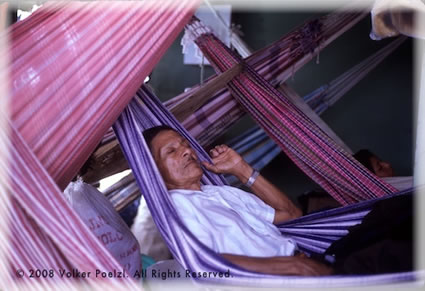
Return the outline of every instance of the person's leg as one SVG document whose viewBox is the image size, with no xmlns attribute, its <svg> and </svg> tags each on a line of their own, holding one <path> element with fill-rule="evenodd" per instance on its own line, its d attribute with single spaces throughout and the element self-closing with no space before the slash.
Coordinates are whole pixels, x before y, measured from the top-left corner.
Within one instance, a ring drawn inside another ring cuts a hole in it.
<svg viewBox="0 0 425 291">
<path fill-rule="evenodd" d="M 387 240 L 383 240 L 345 256 L 343 260 L 337 260 L 334 266 L 332 266 L 336 274 L 374 274 L 389 273 L 411 271 L 413 268 L 413 255 L 411 243 L 407 241 Z"/>
<path fill-rule="evenodd" d="M 408 271 L 413 269 L 413 224 L 412 201 L 412 195 L 402 195 L 378 202 L 369 214 L 365 216 L 361 224 L 354 226 L 349 229 L 349 234 L 332 244 L 329 248 L 326 253 L 334 256 L 335 262 L 333 266 L 336 272 L 342 274 L 369 274 Z"/>
</svg>

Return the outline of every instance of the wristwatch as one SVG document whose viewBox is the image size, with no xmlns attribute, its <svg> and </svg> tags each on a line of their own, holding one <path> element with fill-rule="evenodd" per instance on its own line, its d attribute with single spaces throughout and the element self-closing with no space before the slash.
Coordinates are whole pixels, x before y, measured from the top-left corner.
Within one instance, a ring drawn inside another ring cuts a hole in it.
<svg viewBox="0 0 425 291">
<path fill-rule="evenodd" d="M 247 182 L 246 181 L 245 186 L 250 187 L 253 185 L 257 178 L 260 174 L 259 170 L 253 169 L 253 171 Z"/>
</svg>

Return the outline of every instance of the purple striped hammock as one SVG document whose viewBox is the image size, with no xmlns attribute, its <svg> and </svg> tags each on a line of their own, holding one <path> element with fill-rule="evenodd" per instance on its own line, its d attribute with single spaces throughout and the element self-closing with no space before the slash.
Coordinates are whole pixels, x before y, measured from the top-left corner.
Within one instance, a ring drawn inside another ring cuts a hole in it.
<svg viewBox="0 0 425 291">
<path fill-rule="evenodd" d="M 196 278 L 197 282 L 213 283 L 231 285 L 250 285 L 276 287 L 290 286 L 303 287 L 316 287 L 357 286 L 388 283 L 414 280 L 424 273 L 416 271 L 392 274 L 361 276 L 337 276 L 315 277 L 289 276 L 277 276 L 247 271 L 230 263 L 198 241 L 184 225 L 178 217 L 157 167 L 143 138 L 142 131 L 155 125 L 166 124 L 174 128 L 188 140 L 196 151 L 201 161 L 209 160 L 209 156 L 153 94 L 146 87 L 142 87 L 114 125 L 114 130 L 135 177 L 141 191 L 145 196 L 148 207 L 157 226 L 174 257 L 184 268 L 195 272 L 208 271 L 229 272 L 235 277 L 229 278 Z M 368 213 L 375 202 L 391 196 L 361 202 L 356 204 L 302 217 L 278 226 L 282 233 L 293 238 L 299 245 L 302 250 L 308 254 L 319 254 L 324 252 L 332 242 L 348 233 L 347 228 L 361 222 L 362 218 Z M 202 181 L 205 184 L 223 185 L 225 182 L 222 176 L 205 171 Z"/>
<path fill-rule="evenodd" d="M 1 167 L 2 177 L 9 177 L 8 181 L 2 185 L 2 194 L 0 198 L 0 207 L 3 219 L 0 233 L 1 277 L 2 286 L 24 290 L 37 289 L 64 289 L 68 290 L 88 288 L 95 290 L 107 287 L 122 290 L 135 289 L 139 287 L 136 281 L 114 278 L 97 278 L 93 276 L 87 280 L 60 278 L 60 270 L 72 271 L 73 269 L 94 274 L 96 270 L 101 270 L 106 272 L 114 270 L 122 270 L 122 266 L 113 257 L 102 243 L 79 217 L 64 198 L 58 186 L 31 150 L 18 131 L 13 125 L 9 123 L 9 128 L 0 127 L 0 142 L 3 149 L 8 148 L 10 152 L 4 167 Z M 47 270 L 48 275 L 38 278 L 29 278 L 30 270 Z M 55 273 L 51 278 L 49 275 L 51 271 Z"/>
</svg>

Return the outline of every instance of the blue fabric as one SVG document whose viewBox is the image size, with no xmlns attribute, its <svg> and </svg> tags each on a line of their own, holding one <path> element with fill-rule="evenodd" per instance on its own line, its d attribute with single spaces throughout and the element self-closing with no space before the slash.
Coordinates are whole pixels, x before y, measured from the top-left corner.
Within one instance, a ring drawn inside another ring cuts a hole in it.
<svg viewBox="0 0 425 291">
<path fill-rule="evenodd" d="M 141 254 L 142 266 L 142 270 L 145 272 L 150 266 L 155 264 L 156 262 L 153 258 L 147 255 L 143 254 Z"/>
</svg>

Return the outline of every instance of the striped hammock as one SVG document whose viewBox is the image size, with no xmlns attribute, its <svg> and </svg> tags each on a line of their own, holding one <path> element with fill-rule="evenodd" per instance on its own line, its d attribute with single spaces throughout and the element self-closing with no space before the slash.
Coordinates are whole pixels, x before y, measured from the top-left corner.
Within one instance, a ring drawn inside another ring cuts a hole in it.
<svg viewBox="0 0 425 291">
<path fill-rule="evenodd" d="M 303 66 L 319 54 L 321 50 L 365 17 L 367 13 L 338 11 L 322 17 L 308 21 L 302 25 L 275 42 L 246 58 L 245 62 L 250 65 L 264 78 L 269 81 L 274 85 L 285 81 L 292 76 Z M 245 112 L 231 95 L 228 90 L 222 90 L 216 94 L 204 105 L 190 116 L 181 122 L 203 146 L 210 145 L 216 138 L 222 134 L 233 124 L 243 116 Z M 166 107 L 171 111 L 189 96 L 193 95 L 199 87 L 195 87 L 190 90 L 175 97 L 165 102 Z M 206 80 L 206 84 L 215 77 L 211 77 L 210 79 Z"/>
<path fill-rule="evenodd" d="M 12 122 L 49 173 L 61 188 L 65 188 L 93 151 L 107 130 L 118 117 L 148 75 L 187 22 L 197 5 L 198 0 L 168 1 L 167 2 L 150 0 L 125 2 L 117 1 L 78 2 L 68 1 L 47 3 L 28 18 L 13 25 L 9 31 L 11 41 L 10 87 L 11 103 L 10 109 Z"/>
<path fill-rule="evenodd" d="M 196 43 L 217 72 L 222 72 L 242 62 L 244 66 L 244 71 L 228 83 L 229 88 L 244 108 L 262 127 L 283 150 L 292 161 L 311 178 L 337 200 L 341 205 L 345 205 L 397 192 L 395 188 L 379 179 L 337 145 L 316 125 L 284 96 L 266 81 L 238 56 L 231 51 L 203 26 L 197 19 L 193 18 L 187 27 Z"/>
<path fill-rule="evenodd" d="M 137 283 L 130 279 L 109 278 L 95 277 L 96 269 L 105 272 L 124 270 L 121 266 L 88 227 L 79 217 L 66 200 L 58 187 L 46 171 L 14 126 L 11 123 L 9 128 L 0 127 L 0 143 L 9 149 L 9 158 L 1 164 L 2 177 L 9 177 L 9 181 L 1 186 L 2 194 L 0 200 L 0 208 L 2 218 L 0 254 L 2 260 L 1 269 L 1 286 L 18 290 L 45 290 L 63 288 L 81 290 L 82 288 L 99 289 L 108 287 L 118 290 L 128 290 L 128 288 L 137 288 Z M 83 281 L 77 278 L 68 279 L 66 274 L 74 269 L 83 272 L 91 272 L 91 278 Z M 39 269 L 47 272 L 35 277 L 30 278 L 31 270 Z M 61 270 L 66 270 L 65 276 L 61 277 Z"/>
<path fill-rule="evenodd" d="M 322 86 L 303 97 L 304 101 L 319 115 L 320 115 L 337 102 L 346 93 L 365 77 L 371 71 L 407 39 L 404 37 L 399 37 L 386 46 L 362 61 L 345 72 L 330 82 Z M 228 144 L 240 154 L 244 156 L 245 160 L 256 169 L 261 169 L 277 156 L 281 152 L 279 146 L 269 139 L 266 133 L 260 127 L 256 126 L 245 133 L 230 140 Z M 236 183 L 236 179 L 230 176 L 225 179 L 231 184 Z"/>
<path fill-rule="evenodd" d="M 165 108 L 162 104 L 146 87 L 142 87 L 115 124 L 114 129 L 141 191 L 145 197 L 149 209 L 158 228 L 174 257 L 185 269 L 197 272 L 209 271 L 214 272 L 225 272 L 229 270 L 233 278 L 196 278 L 195 281 L 231 285 L 244 285 L 268 287 L 323 287 L 359 286 L 415 280 L 425 272 L 410 272 L 391 274 L 360 276 L 334 276 L 314 277 L 292 276 L 278 276 L 258 273 L 247 271 L 230 263 L 198 241 L 180 220 L 176 211 L 173 206 L 168 192 L 143 137 L 142 132 L 146 129 L 156 125 L 167 124 L 181 133 L 191 144 L 196 151 L 201 161 L 209 159 L 208 155 L 200 146 Z M 282 233 L 291 236 L 302 248 L 307 253 L 321 254 L 332 242 L 345 235 L 348 227 L 360 223 L 363 217 L 368 213 L 375 202 L 389 197 L 385 197 L 302 217 L 279 226 Z M 224 184 L 223 177 L 207 172 L 203 178 L 203 183 L 220 185 Z"/>
<path fill-rule="evenodd" d="M 119 290 L 138 289 L 138 283 L 131 279 L 111 279 L 92 276 L 88 279 L 69 279 L 60 277 L 59 268 L 72 272 L 72 268 L 95 273 L 95 269 L 106 272 L 123 269 L 119 264 L 79 218 L 62 196 L 60 189 L 66 186 L 131 99 L 144 79 L 189 19 L 197 5 L 196 0 L 184 0 L 177 2 L 148 1 L 138 2 L 80 2 L 66 1 L 46 3 L 28 18 L 11 26 L 2 36 L 2 42 L 9 37 L 9 112 L 2 112 L 2 121 L 6 120 L 6 127 L 0 127 L 1 161 L 1 204 L 2 226 L 0 250 L 2 287 L 15 290 L 75 288 L 79 290 L 86 288 L 112 288 Z M 29 278 L 31 268 L 56 272 L 53 277 L 43 274 L 42 278 Z"/>
<path fill-rule="evenodd" d="M 333 105 L 346 93 L 367 75 L 371 71 L 404 42 L 408 38 L 403 36 L 396 39 L 364 60 L 342 74 L 327 84 L 320 87 L 303 97 L 304 101 L 319 115 Z"/>
</svg>

